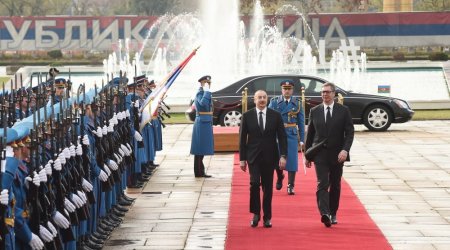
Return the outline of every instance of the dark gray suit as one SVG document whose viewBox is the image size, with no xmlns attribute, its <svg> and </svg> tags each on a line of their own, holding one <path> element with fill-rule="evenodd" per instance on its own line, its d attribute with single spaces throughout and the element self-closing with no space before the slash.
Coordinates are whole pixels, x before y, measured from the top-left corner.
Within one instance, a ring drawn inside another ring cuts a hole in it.
<svg viewBox="0 0 450 250">
<path fill-rule="evenodd" d="M 325 124 L 324 104 L 321 104 L 310 110 L 309 121 L 305 146 L 306 150 L 325 139 L 326 142 L 320 152 L 318 152 L 313 161 L 315 164 L 318 183 L 316 192 L 318 207 L 321 215 L 326 214 L 336 215 L 339 206 L 339 202 L 341 186 L 341 180 L 343 169 L 343 163 L 338 163 L 338 154 L 343 150 L 350 151 L 354 136 L 354 129 L 351 115 L 348 108 L 340 104 L 335 102 L 333 108 L 331 120 Z M 346 161 L 350 160 L 349 153 Z M 328 187 L 331 190 L 328 192 Z"/>
<path fill-rule="evenodd" d="M 249 165 L 250 179 L 250 212 L 259 215 L 261 210 L 260 187 L 262 183 L 263 197 L 263 201 L 264 221 L 272 218 L 271 206 L 273 186 L 273 175 L 275 167 L 277 166 L 281 155 L 287 155 L 287 139 L 282 118 L 279 112 L 267 108 L 265 129 L 263 134 L 259 128 L 256 110 L 254 108 L 243 114 L 240 129 L 240 144 L 239 149 L 240 157 L 240 161 L 247 161 Z M 279 143 L 279 148 L 278 150 L 277 138 Z"/>
</svg>

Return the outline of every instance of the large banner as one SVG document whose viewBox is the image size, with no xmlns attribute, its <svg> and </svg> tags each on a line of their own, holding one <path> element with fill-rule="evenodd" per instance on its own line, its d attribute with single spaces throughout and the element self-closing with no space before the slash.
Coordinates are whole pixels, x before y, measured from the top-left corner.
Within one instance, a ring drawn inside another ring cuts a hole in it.
<svg viewBox="0 0 450 250">
<path fill-rule="evenodd" d="M 353 39 L 357 45 L 363 48 L 411 46 L 450 46 L 450 12 L 419 12 L 417 13 L 367 13 L 345 14 L 311 14 L 309 25 L 303 25 L 303 19 L 299 16 L 266 16 L 266 22 L 277 26 L 284 36 L 293 36 L 301 38 L 312 32 L 316 41 L 324 40 L 326 48 L 336 49 L 341 45 L 341 40 Z M 154 23 L 158 21 L 158 16 L 149 16 L 77 17 L 56 16 L 58 17 L 0 17 L 0 50 L 8 51 L 25 50 L 109 50 L 117 48 L 119 39 L 130 39 L 130 49 L 139 50 L 143 43 L 152 43 L 156 36 L 167 40 L 176 35 L 170 29 L 162 31 L 164 35 L 158 34 L 158 29 L 153 33 L 157 35 L 147 37 L 149 31 Z M 248 25 L 250 17 L 242 17 L 242 21 Z"/>
</svg>

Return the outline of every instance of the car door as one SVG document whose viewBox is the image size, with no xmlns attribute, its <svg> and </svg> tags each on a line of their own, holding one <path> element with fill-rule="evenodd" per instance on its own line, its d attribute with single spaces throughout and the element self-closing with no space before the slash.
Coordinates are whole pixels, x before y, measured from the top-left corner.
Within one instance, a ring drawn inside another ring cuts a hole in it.
<svg viewBox="0 0 450 250">
<path fill-rule="evenodd" d="M 324 80 L 316 78 L 308 77 L 299 77 L 296 81 L 294 88 L 294 95 L 296 96 L 301 95 L 301 87 L 304 87 L 305 93 L 305 117 L 308 118 L 309 116 L 309 112 L 311 108 L 321 103 L 322 102 L 321 93 L 321 89 L 324 82 Z"/>
</svg>

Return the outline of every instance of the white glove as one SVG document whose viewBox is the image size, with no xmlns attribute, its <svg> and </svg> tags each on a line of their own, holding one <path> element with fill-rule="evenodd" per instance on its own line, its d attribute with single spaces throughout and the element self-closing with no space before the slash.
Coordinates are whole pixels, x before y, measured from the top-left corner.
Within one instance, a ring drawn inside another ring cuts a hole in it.
<svg viewBox="0 0 450 250">
<path fill-rule="evenodd" d="M 108 175 L 102 170 L 100 170 L 100 173 L 98 177 L 100 180 L 101 181 L 103 182 L 107 181 L 108 177 Z"/>
<path fill-rule="evenodd" d="M 75 157 L 76 153 L 76 146 L 72 144 L 69 149 L 70 155 L 71 157 Z"/>
<path fill-rule="evenodd" d="M 102 132 L 102 128 L 98 127 L 97 126 L 97 130 L 94 132 L 93 130 L 93 132 L 97 137 L 101 138 L 103 136 Z"/>
<path fill-rule="evenodd" d="M 53 220 L 56 225 L 61 228 L 66 229 L 70 226 L 70 222 L 59 212 L 57 210 L 54 216 L 53 215 Z M 72 205 L 73 207 L 73 204 Z"/>
<path fill-rule="evenodd" d="M 125 156 L 125 152 L 120 148 L 119 147 L 118 151 L 121 157 Z"/>
<path fill-rule="evenodd" d="M 7 146 L 6 149 L 6 157 L 14 157 L 14 152 L 12 147 L 11 146 Z"/>
<path fill-rule="evenodd" d="M 48 220 L 47 225 L 49 229 L 49 231 L 51 231 L 53 238 L 56 237 L 58 232 L 53 224 L 49 221 Z"/>
<path fill-rule="evenodd" d="M 43 226 L 41 225 L 38 226 L 40 227 L 39 231 L 40 239 L 41 237 L 43 241 L 47 242 L 51 242 L 53 239 L 53 234 Z"/>
<path fill-rule="evenodd" d="M 125 112 L 126 119 L 127 118 L 131 117 L 130 116 L 130 115 L 128 108 Z"/>
<path fill-rule="evenodd" d="M 47 176 L 46 171 L 47 170 L 43 169 L 41 171 L 40 169 L 38 176 L 39 174 L 39 178 L 41 182 L 46 183 L 47 181 Z"/>
<path fill-rule="evenodd" d="M 117 115 L 117 120 L 120 121 L 123 119 L 123 115 L 122 112 L 119 112 Z"/>
<path fill-rule="evenodd" d="M 134 104 L 135 109 L 136 108 L 139 108 L 140 104 L 139 106 L 139 101 L 136 101 Z"/>
<path fill-rule="evenodd" d="M 129 156 L 129 151 L 127 147 L 125 145 L 121 144 L 119 149 L 121 149 L 124 154 L 124 155 Z"/>
<path fill-rule="evenodd" d="M 28 243 L 33 250 L 40 250 L 44 248 L 44 244 L 40 238 L 36 235 L 33 233 L 31 233 L 31 239 Z"/>
<path fill-rule="evenodd" d="M 87 198 L 84 192 L 77 190 L 77 194 L 80 199 L 82 200 L 84 206 L 85 203 L 86 205 L 87 199 Z"/>
<path fill-rule="evenodd" d="M 66 162 L 66 160 L 64 152 L 61 152 L 58 156 L 59 161 L 60 159 L 61 165 L 62 167 Z"/>
<path fill-rule="evenodd" d="M 90 144 L 89 140 L 88 135 L 84 135 L 82 141 L 83 144 L 85 145 L 89 145 Z"/>
<path fill-rule="evenodd" d="M 76 153 L 79 157 L 80 156 L 84 153 L 83 152 L 81 144 L 78 144 L 76 148 Z"/>
<path fill-rule="evenodd" d="M 203 89 L 205 92 L 209 92 L 210 91 L 210 87 L 208 83 L 205 83 L 203 87 Z"/>
<path fill-rule="evenodd" d="M 110 169 L 114 171 L 118 169 L 118 166 L 116 162 L 110 159 L 107 164 Z"/>
<path fill-rule="evenodd" d="M 117 115 L 115 112 L 114 115 L 112 119 L 113 123 L 113 125 L 117 125 L 118 124 L 118 120 Z"/>
<path fill-rule="evenodd" d="M 87 181 L 87 180 L 83 178 L 82 180 L 82 184 L 83 190 L 86 190 L 84 191 L 89 192 L 93 190 L 93 188 L 92 184 Z"/>
<path fill-rule="evenodd" d="M 34 171 L 33 173 L 33 177 L 34 176 L 32 180 L 35 186 L 39 187 L 40 186 L 40 182 L 41 182 L 40 178 L 36 171 Z"/>
<path fill-rule="evenodd" d="M 49 160 L 47 164 L 46 164 L 44 168 L 45 170 L 47 175 L 51 176 L 52 174 L 52 169 L 51 165 L 53 162 L 53 160 Z"/>
<path fill-rule="evenodd" d="M 7 189 L 3 189 L 0 194 L 0 204 L 7 206 L 9 201 L 9 191 Z"/>
<path fill-rule="evenodd" d="M 115 158 L 117 163 L 120 164 L 122 162 L 122 158 L 118 155 L 116 153 L 112 154 L 114 155 L 114 159 Z"/>
<path fill-rule="evenodd" d="M 62 170 L 62 166 L 61 161 L 58 157 L 54 162 L 53 167 L 56 171 L 60 171 Z"/>
<path fill-rule="evenodd" d="M 110 121 L 108 128 L 107 127 L 107 132 L 111 132 L 110 133 L 114 132 L 114 124 L 111 122 Z"/>
<path fill-rule="evenodd" d="M 75 208 L 79 208 L 83 206 L 84 204 L 81 198 L 77 195 L 72 193 L 71 198 L 72 203 L 77 207 Z"/>
<path fill-rule="evenodd" d="M 141 134 L 137 131 L 135 131 L 134 136 L 135 139 L 140 142 L 140 140 L 141 142 L 143 138 L 142 138 Z"/>
<path fill-rule="evenodd" d="M 132 149 L 129 143 L 126 143 L 125 145 L 129 150 L 129 152 L 132 152 Z"/>
<path fill-rule="evenodd" d="M 102 134 L 105 135 L 106 135 L 108 131 L 107 132 L 107 127 L 105 124 L 102 129 Z"/>
<path fill-rule="evenodd" d="M 65 149 L 64 147 L 63 154 L 64 152 L 64 156 L 66 159 L 70 159 L 71 155 L 70 149 L 67 147 Z"/>
<path fill-rule="evenodd" d="M 76 208 L 75 206 L 69 199 L 65 198 L 64 200 L 65 208 L 68 212 L 74 212 Z"/>
<path fill-rule="evenodd" d="M 109 177 L 111 173 L 110 169 L 109 168 L 106 164 L 104 164 L 104 168 L 103 166 L 105 173 L 106 171 L 107 176 Z"/>
</svg>

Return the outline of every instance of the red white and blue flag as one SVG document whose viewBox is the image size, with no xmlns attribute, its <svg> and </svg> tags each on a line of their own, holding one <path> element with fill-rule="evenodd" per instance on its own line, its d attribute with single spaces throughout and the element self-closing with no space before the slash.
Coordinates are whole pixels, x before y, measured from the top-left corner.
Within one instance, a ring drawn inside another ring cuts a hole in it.
<svg viewBox="0 0 450 250">
<path fill-rule="evenodd" d="M 161 83 L 158 88 L 151 93 L 146 99 L 141 107 L 140 112 L 142 112 L 142 117 L 140 127 L 141 130 L 147 123 L 151 121 L 152 117 L 157 115 L 157 112 L 161 102 L 164 98 L 169 89 L 175 81 L 175 80 L 191 59 L 196 53 L 199 47 L 192 51 L 190 55 L 185 59 L 171 72 L 168 75 Z"/>
</svg>

